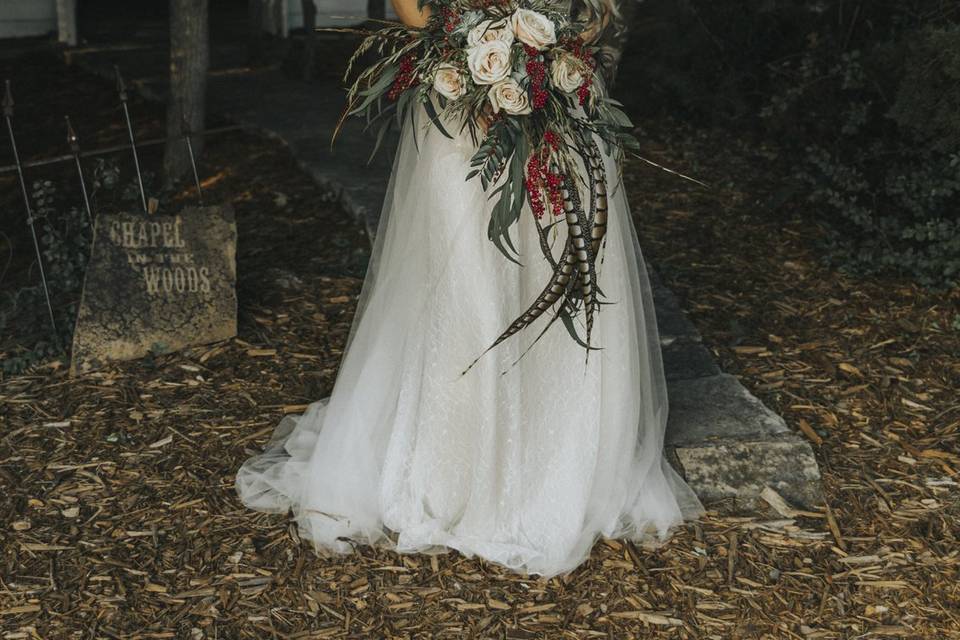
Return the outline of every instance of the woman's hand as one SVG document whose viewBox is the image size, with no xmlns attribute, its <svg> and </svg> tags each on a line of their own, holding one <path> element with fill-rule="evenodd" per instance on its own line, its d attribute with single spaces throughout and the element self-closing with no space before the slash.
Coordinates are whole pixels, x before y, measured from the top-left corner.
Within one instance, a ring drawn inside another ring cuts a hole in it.
<svg viewBox="0 0 960 640">
<path fill-rule="evenodd" d="M 406 25 L 411 27 L 420 28 L 425 26 L 430 15 L 430 9 L 427 5 L 422 11 L 418 9 L 418 0 L 391 0 L 392 5 L 400 20 Z"/>
</svg>

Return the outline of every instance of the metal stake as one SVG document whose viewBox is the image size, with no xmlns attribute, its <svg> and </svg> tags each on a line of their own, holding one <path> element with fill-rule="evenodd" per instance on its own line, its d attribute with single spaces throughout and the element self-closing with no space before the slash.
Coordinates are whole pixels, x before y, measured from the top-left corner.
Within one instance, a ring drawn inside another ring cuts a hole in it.
<svg viewBox="0 0 960 640">
<path fill-rule="evenodd" d="M 79 143 L 77 135 L 72 126 L 69 116 L 65 117 L 67 129 L 67 140 L 74 157 L 79 178 L 83 199 L 89 222 L 92 228 L 94 224 L 93 216 L 85 181 L 81 160 Z"/>
<path fill-rule="evenodd" d="M 118 66 L 114 65 L 115 74 L 117 83 L 117 88 L 121 102 L 127 126 L 137 177 L 144 212 L 148 212 L 148 206 L 140 166 L 133 126 L 128 107 L 128 95 L 127 90 Z"/>
<path fill-rule="evenodd" d="M 181 114 L 181 126 L 182 134 L 185 140 L 190 160 L 198 196 L 198 200 L 199 204 L 203 205 L 203 194 L 200 181 L 192 142 L 192 133 L 189 123 L 183 114 Z"/>
<path fill-rule="evenodd" d="M 52 306 L 49 288 L 43 266 L 42 254 L 34 224 L 34 220 L 27 188 L 19 156 L 12 124 L 14 113 L 14 101 L 12 95 L 10 80 L 8 78 L 5 82 L 5 91 L 2 103 L 2 107 L 7 130 L 13 153 L 18 175 L 27 216 L 27 223 L 30 229 L 35 250 L 50 321 L 54 332 L 55 342 L 59 343 L 59 336 Z"/>
<path fill-rule="evenodd" d="M 68 153 L 60 155 L 23 162 L 22 166 L 24 170 L 38 167 L 73 161 L 73 155 Z M 127 152 L 131 148 L 129 142 L 117 145 L 82 151 L 81 158 L 97 157 L 122 152 Z M 148 146 L 154 146 L 182 140 L 182 136 L 176 136 L 138 140 L 138 150 Z M 222 133 L 246 129 L 244 125 L 233 125 L 203 130 L 195 134 L 209 136 Z M 7 173 L 16 173 L 17 165 L 2 165 L 0 169 L 0 175 Z"/>
</svg>

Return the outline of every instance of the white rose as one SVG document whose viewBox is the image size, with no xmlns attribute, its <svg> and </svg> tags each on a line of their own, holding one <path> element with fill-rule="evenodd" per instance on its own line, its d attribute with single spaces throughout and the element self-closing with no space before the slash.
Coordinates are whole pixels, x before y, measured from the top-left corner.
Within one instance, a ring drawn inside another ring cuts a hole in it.
<svg viewBox="0 0 960 640">
<path fill-rule="evenodd" d="M 510 52 L 510 45 L 501 40 L 493 40 L 488 42 L 482 42 L 468 50 L 467 64 L 475 83 L 479 85 L 493 84 L 502 80 L 507 77 L 511 69 Z"/>
<path fill-rule="evenodd" d="M 472 47 L 482 42 L 489 42 L 495 40 L 501 40 L 505 42 L 509 45 L 514 42 L 514 33 L 506 18 L 495 21 L 488 19 L 482 21 L 469 32 L 467 38 L 468 46 Z"/>
<path fill-rule="evenodd" d="M 531 106 L 526 92 L 512 77 L 492 85 L 488 93 L 488 97 L 494 112 L 498 114 L 501 109 L 512 115 L 522 115 L 531 113 Z"/>
<path fill-rule="evenodd" d="M 580 59 L 568 54 L 562 54 L 553 61 L 550 68 L 550 72 L 552 83 L 563 92 L 570 93 L 574 92 L 583 84 L 587 70 L 586 66 Z"/>
<path fill-rule="evenodd" d="M 466 81 L 468 80 L 458 67 L 448 63 L 441 63 L 437 68 L 434 76 L 433 87 L 440 94 L 449 99 L 454 100 L 463 96 L 467 91 Z"/>
<path fill-rule="evenodd" d="M 530 9 L 518 9 L 511 15 L 511 25 L 518 40 L 525 44 L 538 50 L 542 50 L 549 45 L 556 43 L 555 27 L 552 21 L 544 15 Z"/>
</svg>

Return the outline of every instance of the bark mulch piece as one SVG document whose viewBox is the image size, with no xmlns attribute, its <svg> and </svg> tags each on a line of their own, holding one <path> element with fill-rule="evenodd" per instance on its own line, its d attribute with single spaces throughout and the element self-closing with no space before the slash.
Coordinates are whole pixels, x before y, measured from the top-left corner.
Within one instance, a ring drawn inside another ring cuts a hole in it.
<svg viewBox="0 0 960 640">
<path fill-rule="evenodd" d="M 958 297 L 933 296 L 895 279 L 855 281 L 819 266 L 811 244 L 816 229 L 801 218 L 774 218 L 761 200 L 776 187 L 774 150 L 718 132 L 689 131 L 673 122 L 646 131 L 646 156 L 719 186 L 709 192 L 632 161 L 626 169 L 627 185 L 650 259 L 683 297 L 706 341 L 727 369 L 814 442 L 823 467 L 830 509 L 813 513 L 795 512 L 771 496 L 775 510 L 751 517 L 709 517 L 683 529 L 665 546 L 649 550 L 624 541 L 599 540 L 589 561 L 566 576 L 546 580 L 511 573 L 457 553 L 404 556 L 362 546 L 347 556 L 318 556 L 282 515 L 257 514 L 240 506 L 233 489 L 234 472 L 266 439 L 282 415 L 330 392 L 359 291 L 365 249 L 361 228 L 324 199 L 280 145 L 247 135 L 211 143 L 207 165 L 211 192 L 236 204 L 240 229 L 241 324 L 239 338 L 68 379 L 61 361 L 0 382 L 0 632 L 3 638 L 594 638 L 959 638 L 957 526 L 958 334 L 949 328 Z"/>
<path fill-rule="evenodd" d="M 790 555 L 756 532 L 737 540 L 737 557 L 765 558 L 779 587 L 756 590 L 755 614 L 740 607 L 741 621 L 772 637 L 866 637 L 943 638 L 960 636 L 960 590 L 957 586 L 958 571 L 960 435 L 960 290 L 934 293 L 895 277 L 853 278 L 823 265 L 816 243 L 825 231 L 805 205 L 795 203 L 777 210 L 771 204 L 789 171 L 789 158 L 773 145 L 716 131 L 696 131 L 672 122 L 650 122 L 644 132 L 646 157 L 709 182 L 711 189 L 703 189 L 633 161 L 625 172 L 626 182 L 650 258 L 680 297 L 724 370 L 739 376 L 745 385 L 814 444 L 821 467 L 830 508 L 807 526 L 829 537 L 816 544 L 806 543 Z"/>
</svg>

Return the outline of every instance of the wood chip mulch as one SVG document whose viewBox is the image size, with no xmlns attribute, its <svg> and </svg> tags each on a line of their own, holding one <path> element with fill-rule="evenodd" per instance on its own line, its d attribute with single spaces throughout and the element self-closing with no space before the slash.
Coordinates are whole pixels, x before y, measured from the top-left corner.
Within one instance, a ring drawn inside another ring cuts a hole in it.
<svg viewBox="0 0 960 640">
<path fill-rule="evenodd" d="M 777 188 L 777 150 L 719 132 L 690 131 L 675 122 L 647 123 L 645 154 L 715 185 L 707 191 L 632 161 L 627 168 L 627 183 L 648 258 L 682 298 L 709 346 L 728 370 L 812 441 L 822 465 L 829 509 L 799 514 L 772 499 L 778 510 L 734 518 L 713 513 L 656 551 L 620 541 L 599 541 L 589 561 L 567 576 L 546 580 L 514 574 L 460 554 L 402 556 L 361 546 L 349 556 L 318 557 L 282 516 L 253 513 L 240 505 L 233 491 L 233 472 L 265 440 L 282 415 L 330 392 L 361 282 L 364 251 L 361 229 L 326 202 L 278 144 L 242 135 L 210 146 L 211 190 L 234 201 L 241 230 L 241 319 L 238 339 L 125 365 L 71 380 L 58 361 L 0 382 L 0 638 L 674 638 L 687 639 L 960 638 L 958 515 L 960 332 L 954 326 L 960 294 L 931 294 L 891 277 L 855 280 L 819 265 L 812 241 L 818 230 L 799 210 L 773 214 L 763 200 Z"/>
</svg>

